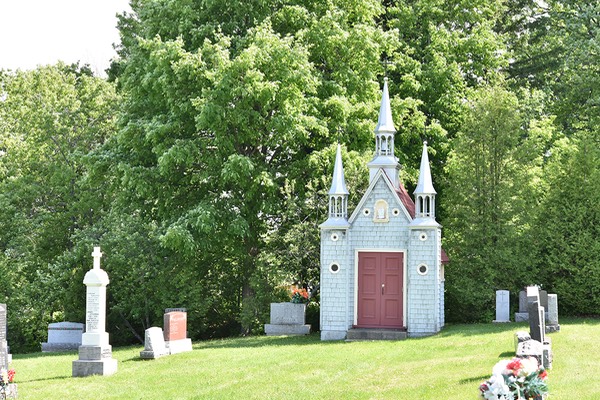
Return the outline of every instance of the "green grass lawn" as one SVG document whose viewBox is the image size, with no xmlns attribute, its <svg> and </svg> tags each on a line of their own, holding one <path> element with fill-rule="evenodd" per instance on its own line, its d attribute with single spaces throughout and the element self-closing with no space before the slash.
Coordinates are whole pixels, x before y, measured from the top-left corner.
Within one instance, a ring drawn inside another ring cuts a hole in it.
<svg viewBox="0 0 600 400">
<path fill-rule="evenodd" d="M 437 336 L 394 342 L 320 342 L 318 334 L 302 337 L 256 337 L 200 342 L 193 344 L 194 351 L 152 360 L 139 360 L 139 353 L 144 347 L 138 346 L 113 349 L 113 356 L 119 360 L 118 371 L 114 376 L 71 378 L 72 361 L 78 358 L 76 352 L 55 354 L 41 353 L 13 356 L 20 399 L 327 399 L 394 399 L 461 400 L 478 398 L 478 384 L 490 375 L 496 361 L 514 356 L 513 332 L 527 329 L 525 324 L 489 324 L 448 326 Z M 554 366 L 549 375 L 550 399 L 565 400 L 600 399 L 600 381 L 596 376 L 600 368 L 600 319 L 562 319 L 560 332 L 551 334 L 554 353 Z"/>
</svg>

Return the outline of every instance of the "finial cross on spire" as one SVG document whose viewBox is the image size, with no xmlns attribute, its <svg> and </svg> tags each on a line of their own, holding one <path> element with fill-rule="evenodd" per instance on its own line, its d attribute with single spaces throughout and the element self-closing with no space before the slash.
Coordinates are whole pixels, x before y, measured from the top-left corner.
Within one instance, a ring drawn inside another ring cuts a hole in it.
<svg viewBox="0 0 600 400">
<path fill-rule="evenodd" d="M 387 76 L 388 66 L 393 64 L 393 62 L 388 60 L 387 58 L 384 58 L 384 60 L 380 62 L 383 64 L 384 70 L 384 76 L 386 80 L 387 78 Z"/>
<path fill-rule="evenodd" d="M 92 255 L 94 259 L 93 264 L 93 268 L 96 269 L 100 269 L 100 259 L 102 256 L 103 255 L 101 251 L 100 252 L 100 247 L 94 247 L 94 251 L 92 254 Z"/>
</svg>

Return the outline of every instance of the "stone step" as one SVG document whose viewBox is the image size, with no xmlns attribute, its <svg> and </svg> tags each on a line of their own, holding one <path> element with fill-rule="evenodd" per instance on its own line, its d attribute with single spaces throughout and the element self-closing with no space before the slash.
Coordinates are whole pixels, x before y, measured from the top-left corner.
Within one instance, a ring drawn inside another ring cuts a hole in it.
<svg viewBox="0 0 600 400">
<path fill-rule="evenodd" d="M 407 334 L 406 331 L 395 329 L 388 329 L 366 328 L 353 328 L 348 331 L 346 341 L 358 341 L 381 340 L 403 340 L 407 338 Z"/>
</svg>

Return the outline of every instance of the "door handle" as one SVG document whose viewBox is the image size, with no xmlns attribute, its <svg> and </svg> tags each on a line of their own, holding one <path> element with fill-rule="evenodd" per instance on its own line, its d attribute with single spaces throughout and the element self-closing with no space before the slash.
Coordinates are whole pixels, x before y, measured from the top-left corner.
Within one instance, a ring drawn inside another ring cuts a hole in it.
<svg viewBox="0 0 600 400">
<path fill-rule="evenodd" d="M 384 295 L 385 284 L 383 282 L 381 285 L 381 294 Z"/>
</svg>

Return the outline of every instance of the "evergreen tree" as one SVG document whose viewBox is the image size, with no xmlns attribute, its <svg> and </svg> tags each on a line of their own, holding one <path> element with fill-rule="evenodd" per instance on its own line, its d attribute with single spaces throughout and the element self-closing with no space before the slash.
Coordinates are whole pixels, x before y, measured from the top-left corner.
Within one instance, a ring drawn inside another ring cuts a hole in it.
<svg viewBox="0 0 600 400">
<path fill-rule="evenodd" d="M 492 316 L 494 291 L 501 289 L 507 289 L 515 293 L 526 284 L 535 282 L 535 260 L 528 256 L 531 246 L 529 230 L 542 188 L 539 184 L 545 145 L 552 130 L 542 124 L 527 124 L 523 117 L 522 106 L 515 95 L 499 87 L 490 87 L 476 91 L 468 104 L 469 112 L 462 131 L 458 135 L 448 162 L 449 185 L 454 189 L 442 200 L 452 205 L 452 212 L 445 221 L 446 247 L 452 264 L 446 269 L 447 307 L 448 320 L 470 321 L 489 320 Z"/>
</svg>

